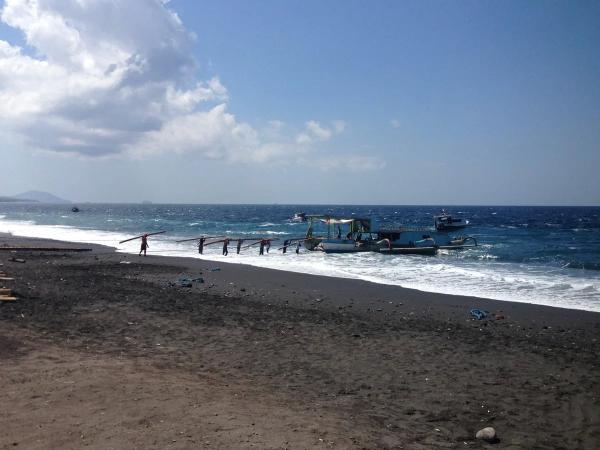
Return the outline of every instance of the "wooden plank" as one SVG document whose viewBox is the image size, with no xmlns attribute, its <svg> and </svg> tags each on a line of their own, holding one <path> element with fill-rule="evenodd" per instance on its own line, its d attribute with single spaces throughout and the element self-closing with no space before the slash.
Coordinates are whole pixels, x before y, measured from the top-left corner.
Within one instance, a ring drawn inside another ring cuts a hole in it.
<svg viewBox="0 0 600 450">
<path fill-rule="evenodd" d="M 10 296 L 12 291 L 11 289 L 7 288 L 0 288 L 0 295 L 5 295 Z"/>
<path fill-rule="evenodd" d="M 140 235 L 124 240 L 120 241 L 119 244 L 120 244 L 137 239 L 141 238 L 145 235 Z M 151 236 L 159 234 L 166 233 L 166 231 L 161 231 L 157 232 L 149 233 L 144 234 L 147 236 Z"/>
<path fill-rule="evenodd" d="M 0 251 L 9 251 L 13 252 L 28 251 L 36 251 L 57 252 L 83 252 L 92 251 L 92 248 L 69 248 L 47 247 L 0 247 Z"/>
<path fill-rule="evenodd" d="M 17 297 L 9 296 L 0 296 L 0 301 L 16 301 L 17 299 Z"/>
<path fill-rule="evenodd" d="M 8 277 L 0 277 L 0 281 L 14 281 L 14 278 Z"/>
<path fill-rule="evenodd" d="M 225 236 L 201 236 L 199 237 L 181 240 L 177 240 L 174 242 L 178 243 L 201 240 L 200 239 L 202 238 L 207 239 L 212 239 L 221 238 Z"/>
</svg>

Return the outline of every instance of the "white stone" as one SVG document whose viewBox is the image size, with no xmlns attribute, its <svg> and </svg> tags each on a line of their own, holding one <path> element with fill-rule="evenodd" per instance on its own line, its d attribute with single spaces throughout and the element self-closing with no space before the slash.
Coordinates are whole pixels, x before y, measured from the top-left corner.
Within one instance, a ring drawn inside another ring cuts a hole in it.
<svg viewBox="0 0 600 450">
<path fill-rule="evenodd" d="M 490 442 L 495 440 L 496 436 L 496 432 L 494 428 L 492 427 L 487 427 L 480 430 L 476 433 L 476 438 Z"/>
</svg>

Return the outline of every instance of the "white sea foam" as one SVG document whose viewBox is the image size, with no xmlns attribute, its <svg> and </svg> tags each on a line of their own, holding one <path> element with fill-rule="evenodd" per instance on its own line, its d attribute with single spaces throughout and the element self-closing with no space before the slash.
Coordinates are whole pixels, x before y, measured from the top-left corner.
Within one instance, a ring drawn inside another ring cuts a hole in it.
<svg viewBox="0 0 600 450">
<path fill-rule="evenodd" d="M 170 235 L 157 235 L 150 238 L 149 253 L 170 256 L 193 257 L 312 274 L 365 280 L 377 283 L 395 285 L 432 292 L 472 296 L 594 311 L 600 312 L 600 272 L 571 269 L 549 269 L 543 266 L 526 265 L 488 260 L 479 261 L 460 257 L 464 253 L 446 252 L 435 257 L 409 256 L 392 256 L 369 253 L 330 255 L 319 252 L 303 252 L 297 256 L 292 248 L 284 255 L 273 245 L 269 255 L 259 256 L 257 248 L 245 249 L 241 255 L 236 255 L 234 244 L 230 248 L 230 254 L 227 258 L 221 255 L 221 245 L 207 246 L 204 255 L 198 255 L 194 242 L 178 244 L 174 242 L 178 237 Z M 140 241 L 132 241 L 122 244 L 117 242 L 128 237 L 120 233 L 58 225 L 38 225 L 30 221 L 14 221 L 0 217 L 0 232 L 9 232 L 18 236 L 46 238 L 84 243 L 94 243 L 113 246 L 120 252 L 138 254 Z"/>
</svg>

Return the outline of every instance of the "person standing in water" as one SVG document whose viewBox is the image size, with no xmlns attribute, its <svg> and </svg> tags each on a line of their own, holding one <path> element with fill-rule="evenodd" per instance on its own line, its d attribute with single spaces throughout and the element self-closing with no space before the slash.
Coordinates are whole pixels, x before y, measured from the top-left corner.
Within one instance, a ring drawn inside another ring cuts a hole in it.
<svg viewBox="0 0 600 450">
<path fill-rule="evenodd" d="M 223 255 L 226 256 L 228 255 L 228 249 L 229 239 L 225 238 L 223 242 Z"/>
<path fill-rule="evenodd" d="M 282 253 L 285 254 L 287 250 L 287 248 L 290 244 L 290 240 L 288 240 L 286 239 L 283 244 Z"/>
<path fill-rule="evenodd" d="M 198 245 L 198 250 L 199 254 L 203 254 L 203 250 L 205 239 L 205 237 L 201 237 L 199 240 Z"/>
<path fill-rule="evenodd" d="M 148 241 L 148 235 L 146 234 L 144 234 L 141 239 L 141 248 L 139 253 L 139 257 L 143 251 L 144 255 L 145 257 L 147 248 L 149 248 Z"/>
<path fill-rule="evenodd" d="M 296 254 L 299 254 L 301 245 L 301 241 L 298 241 L 296 248 Z"/>
<path fill-rule="evenodd" d="M 266 241 L 266 246 L 265 244 L 266 252 L 269 253 L 269 250 L 271 246 L 271 240 L 269 239 L 267 240 Z"/>
<path fill-rule="evenodd" d="M 244 239 L 238 239 L 237 243 L 236 252 L 238 254 L 240 254 L 242 243 L 243 245 Z"/>
<path fill-rule="evenodd" d="M 265 241 L 264 239 L 261 239 L 259 249 L 259 255 L 264 255 Z"/>
</svg>

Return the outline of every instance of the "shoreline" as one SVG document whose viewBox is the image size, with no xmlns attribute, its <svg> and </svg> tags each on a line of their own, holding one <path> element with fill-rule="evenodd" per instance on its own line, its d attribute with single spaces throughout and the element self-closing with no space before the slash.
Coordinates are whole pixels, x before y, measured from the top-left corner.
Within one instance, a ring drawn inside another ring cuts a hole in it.
<svg viewBox="0 0 600 450">
<path fill-rule="evenodd" d="M 0 439 L 0 448 L 71 448 L 85 444 L 97 448 L 391 448 L 426 449 L 491 447 L 474 438 L 476 431 L 488 425 L 497 428 L 501 448 L 596 448 L 600 442 L 599 313 L 430 293 L 393 286 L 189 258 L 133 255 L 115 252 L 112 248 L 94 245 L 92 253 L 19 252 L 13 262 L 11 252 L 0 252 L 0 269 L 15 279 L 6 283 L 19 300 L 0 303 L 0 376 L 3 380 L 0 391 L 11 409 L 0 409 L 0 424 L 6 432 Z M 40 245 L 58 242 L 0 236 L 0 244 Z M 471 306 L 487 309 L 502 316 L 475 321 L 468 313 Z M 188 288 L 179 285 L 180 278 L 195 279 Z M 66 248 L 79 245 L 61 242 Z"/>
<path fill-rule="evenodd" d="M 152 258 L 153 263 L 164 260 L 166 264 L 201 270 L 207 267 L 222 264 L 233 267 L 239 267 L 236 276 L 241 278 L 245 283 L 252 283 L 252 278 L 261 274 L 267 278 L 268 283 L 277 284 L 279 279 L 286 280 L 290 289 L 295 291 L 302 290 L 308 279 L 318 280 L 322 295 L 334 297 L 336 303 L 343 302 L 343 298 L 351 298 L 355 301 L 356 293 L 365 290 L 370 294 L 382 297 L 409 297 L 412 301 L 410 306 L 418 309 L 420 301 L 431 307 L 442 308 L 456 320 L 461 313 L 455 310 L 460 306 L 473 305 L 463 314 L 468 317 L 469 310 L 475 308 L 490 312 L 499 311 L 504 312 L 516 310 L 518 315 L 524 315 L 524 320 L 536 322 L 535 315 L 540 317 L 539 322 L 548 322 L 559 327 L 561 320 L 578 321 L 588 314 L 590 322 L 600 321 L 600 312 L 580 309 L 507 300 L 499 300 L 469 295 L 439 293 L 361 279 L 331 275 L 323 275 L 298 272 L 277 268 L 268 268 L 245 263 L 183 256 L 155 255 L 149 253 L 146 259 Z M 123 255 L 121 259 L 138 258 L 136 254 L 118 250 L 113 246 L 91 243 L 84 243 L 51 239 L 17 236 L 0 231 L 0 243 L 9 239 L 18 242 L 45 242 L 54 245 L 71 246 L 86 246 L 102 253 L 112 253 L 116 255 Z M 378 307 L 386 308 L 384 300 L 380 299 Z M 553 311 L 548 314 L 547 309 Z"/>
<path fill-rule="evenodd" d="M 469 250 L 460 253 L 446 252 L 431 260 L 394 257 L 390 262 L 377 256 L 321 258 L 319 254 L 301 255 L 302 258 L 284 257 L 280 254 L 259 258 L 251 251 L 243 251 L 241 256 L 231 255 L 232 263 L 253 265 L 259 267 L 295 271 L 299 273 L 343 277 L 349 279 L 359 278 L 384 285 L 393 284 L 406 288 L 447 295 L 460 295 L 509 302 L 529 303 L 571 309 L 600 312 L 600 299 L 597 272 L 574 269 L 569 269 L 533 264 L 520 265 L 519 260 L 495 261 L 496 255 L 487 259 L 489 250 L 483 244 L 480 250 Z M 53 229 L 54 225 L 34 225 L 10 227 L 10 220 L 3 224 L 3 230 L 27 236 L 42 236 L 49 238 L 113 245 L 123 237 L 114 231 L 92 230 L 66 225 L 66 229 Z M 151 250 L 168 257 L 175 255 L 194 258 L 194 248 L 172 243 L 169 235 L 166 240 L 156 239 L 156 246 L 151 243 Z M 203 256 L 219 263 L 221 258 L 214 247 Z M 135 245 L 119 245 L 119 252 L 138 253 Z M 171 238 L 185 234 L 182 230 Z"/>
</svg>

